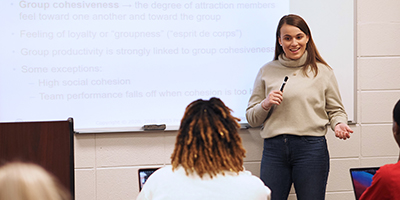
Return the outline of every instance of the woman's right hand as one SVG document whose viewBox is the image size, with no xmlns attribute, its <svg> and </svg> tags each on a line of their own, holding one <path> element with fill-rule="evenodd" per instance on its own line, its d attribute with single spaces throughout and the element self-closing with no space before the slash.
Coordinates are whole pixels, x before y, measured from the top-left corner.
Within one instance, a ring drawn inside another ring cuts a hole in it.
<svg viewBox="0 0 400 200">
<path fill-rule="evenodd" d="M 266 109 L 264 110 L 268 110 L 274 105 L 280 105 L 283 99 L 283 94 L 282 92 L 278 90 L 273 90 L 275 91 L 271 91 L 268 95 L 261 103 L 262 108 Z"/>
</svg>

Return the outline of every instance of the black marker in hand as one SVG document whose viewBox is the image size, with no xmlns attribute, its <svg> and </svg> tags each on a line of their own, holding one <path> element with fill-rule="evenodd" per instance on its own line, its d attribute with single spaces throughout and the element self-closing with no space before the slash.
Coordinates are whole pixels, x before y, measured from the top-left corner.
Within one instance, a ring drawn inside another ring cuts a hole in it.
<svg viewBox="0 0 400 200">
<path fill-rule="evenodd" d="M 284 80 L 281 86 L 280 90 L 282 93 L 285 86 L 288 79 L 288 76 L 285 76 Z"/>
</svg>

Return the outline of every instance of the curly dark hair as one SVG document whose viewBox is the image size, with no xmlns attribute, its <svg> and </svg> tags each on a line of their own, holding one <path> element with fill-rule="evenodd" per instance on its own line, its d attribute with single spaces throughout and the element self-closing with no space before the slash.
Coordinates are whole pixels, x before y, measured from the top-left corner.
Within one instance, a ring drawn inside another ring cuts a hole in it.
<svg viewBox="0 0 400 200">
<path fill-rule="evenodd" d="M 238 133 L 240 119 L 236 118 L 231 115 L 231 110 L 218 98 L 214 97 L 207 101 L 199 99 L 189 104 L 186 108 L 185 113 L 182 119 L 178 134 L 176 139 L 175 148 L 171 156 L 171 163 L 174 170 L 181 166 L 185 169 L 187 175 L 196 173 L 201 177 L 208 173 L 212 179 L 216 175 L 225 171 L 239 172 L 244 170 L 243 165 L 243 160 L 246 152 L 242 145 L 241 139 Z"/>
</svg>

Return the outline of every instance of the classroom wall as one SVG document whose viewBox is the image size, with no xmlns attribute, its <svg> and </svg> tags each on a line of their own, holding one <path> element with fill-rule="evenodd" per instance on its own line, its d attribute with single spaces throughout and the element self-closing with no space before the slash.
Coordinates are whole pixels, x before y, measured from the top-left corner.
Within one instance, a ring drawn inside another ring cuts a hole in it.
<svg viewBox="0 0 400 200">
<path fill-rule="evenodd" d="M 373 0 L 357 0 L 357 49 L 356 68 L 357 89 L 356 94 L 357 116 L 357 124 L 351 125 L 354 132 L 351 139 L 344 141 L 335 138 L 332 131 L 328 132 L 327 136 L 331 159 L 331 169 L 327 189 L 327 200 L 350 200 L 354 199 L 351 182 L 348 170 L 352 167 L 369 166 L 378 166 L 388 163 L 394 163 L 398 160 L 399 149 L 396 144 L 391 133 L 392 123 L 392 109 L 395 103 L 400 97 L 400 39 L 398 35 L 400 31 L 400 1 L 396 0 L 377 1 Z M 171 132 L 121 133 L 83 134 L 75 136 L 75 184 L 76 200 L 118 200 L 135 199 L 138 192 L 137 168 L 160 166 L 171 163 L 169 158 L 174 147 L 176 132 Z M 259 175 L 259 166 L 262 149 L 262 140 L 259 136 L 257 129 L 248 129 L 239 131 L 248 154 L 245 160 L 245 167 L 255 175 Z M 289 199 L 296 199 L 293 191 Z M 340 31 L 337 26 L 329 31 Z"/>
</svg>

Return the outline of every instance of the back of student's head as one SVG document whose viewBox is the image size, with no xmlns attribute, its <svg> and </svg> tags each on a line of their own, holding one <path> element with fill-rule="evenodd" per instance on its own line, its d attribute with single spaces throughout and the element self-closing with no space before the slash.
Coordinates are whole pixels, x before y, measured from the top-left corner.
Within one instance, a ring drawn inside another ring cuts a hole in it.
<svg viewBox="0 0 400 200">
<path fill-rule="evenodd" d="M 207 173 L 212 177 L 220 173 L 224 174 L 224 171 L 238 172 L 243 171 L 243 159 L 245 156 L 245 151 L 242 145 L 240 137 L 238 133 L 239 123 L 239 119 L 231 115 L 231 109 L 226 106 L 219 98 L 212 98 L 209 100 L 197 100 L 189 104 L 182 119 L 177 137 L 174 151 L 171 157 L 171 162 L 174 170 L 181 165 L 185 170 L 187 174 L 197 173 L 201 177 Z"/>
<path fill-rule="evenodd" d="M 65 200 L 72 199 L 70 195 L 54 176 L 50 174 L 38 165 L 30 163 L 12 162 L 13 163 L 8 163 L 0 167 L 0 200 Z"/>
<path fill-rule="evenodd" d="M 393 118 L 394 122 L 396 122 L 400 127 L 400 100 L 398 100 L 398 101 L 395 105 L 393 111 Z"/>
</svg>

